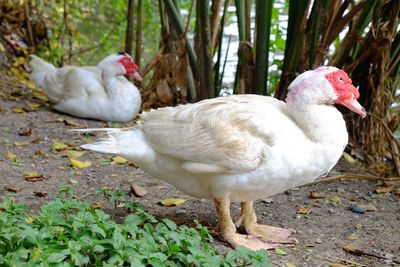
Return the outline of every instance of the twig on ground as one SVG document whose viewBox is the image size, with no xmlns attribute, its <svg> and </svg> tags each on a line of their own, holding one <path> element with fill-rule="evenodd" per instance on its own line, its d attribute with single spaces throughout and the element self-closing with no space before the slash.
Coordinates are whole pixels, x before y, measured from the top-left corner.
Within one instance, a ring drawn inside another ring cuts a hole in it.
<svg viewBox="0 0 400 267">
<path fill-rule="evenodd" d="M 338 175 L 337 175 L 320 179 L 317 180 L 309 184 L 325 183 L 337 180 L 344 179 L 351 179 L 366 180 L 370 180 L 389 181 L 400 181 L 400 177 L 392 177 L 388 178 L 377 176 L 370 175 L 366 175 L 350 173 L 346 173 Z"/>
</svg>

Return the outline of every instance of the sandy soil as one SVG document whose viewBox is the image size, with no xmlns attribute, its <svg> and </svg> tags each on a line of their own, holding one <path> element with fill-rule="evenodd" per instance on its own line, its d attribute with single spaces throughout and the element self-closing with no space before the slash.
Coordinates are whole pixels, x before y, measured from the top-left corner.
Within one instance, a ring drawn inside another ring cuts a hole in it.
<svg viewBox="0 0 400 267">
<path fill-rule="evenodd" d="M 79 160 L 92 162 L 92 166 L 78 170 L 71 167 L 69 159 L 65 155 L 65 151 L 56 152 L 52 150 L 52 142 L 56 140 L 75 148 L 93 137 L 84 137 L 66 130 L 78 127 L 111 127 L 110 123 L 73 118 L 67 115 L 58 113 L 42 100 L 34 97 L 31 90 L 20 84 L 16 79 L 0 74 L 0 196 L 14 193 L 18 201 L 28 204 L 33 211 L 56 196 L 60 185 L 69 184 L 76 188 L 77 196 L 93 203 L 105 201 L 94 194 L 95 190 L 102 187 L 120 188 L 129 193 L 132 182 L 146 188 L 148 193 L 142 197 L 132 196 L 132 199 L 144 205 L 147 211 L 159 218 L 167 217 L 181 224 L 192 225 L 193 220 L 198 220 L 209 228 L 212 233 L 217 233 L 217 221 L 212 201 L 195 199 L 178 191 L 170 185 L 150 177 L 144 172 L 129 164 L 111 164 L 111 155 L 98 154 L 87 152 Z M 391 192 L 378 194 L 374 190 L 383 186 L 380 181 L 346 180 L 322 184 L 309 185 L 294 189 L 265 200 L 259 200 L 254 204 L 260 222 L 271 225 L 292 228 L 298 230 L 294 237 L 299 240 L 299 244 L 282 248 L 288 255 L 280 255 L 270 250 L 270 257 L 274 266 L 334 266 L 340 263 L 344 266 L 397 266 L 393 261 L 400 260 L 400 215 L 399 196 Z M 371 171 L 342 160 L 330 175 L 346 172 L 365 174 Z M 165 207 L 158 204 L 159 200 L 172 197 L 183 198 L 187 200 L 183 205 L 172 207 Z M 348 209 L 350 203 L 373 205 L 377 210 L 359 214 Z M 385 259 L 364 255 L 354 255 L 346 252 L 342 247 L 348 244 L 353 244 L 362 251 L 380 256 Z M 43 175 L 43 180 L 35 182 L 26 181 L 23 174 L 35 172 Z M 215 246 L 221 251 L 226 251 L 231 248 L 225 243 L 216 239 Z M 236 219 L 239 214 L 239 206 L 236 202 L 232 207 L 232 214 Z M 298 214 L 299 207 L 312 209 L 309 214 Z M 309 192 L 315 192 L 323 198 L 309 198 Z M 17 159 L 8 159 L 9 153 L 15 154 Z"/>
</svg>

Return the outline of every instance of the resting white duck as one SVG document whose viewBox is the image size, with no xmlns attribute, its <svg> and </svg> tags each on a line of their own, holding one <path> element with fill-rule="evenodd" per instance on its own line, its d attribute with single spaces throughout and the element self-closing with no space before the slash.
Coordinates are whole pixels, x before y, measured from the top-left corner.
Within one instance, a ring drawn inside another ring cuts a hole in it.
<svg viewBox="0 0 400 267">
<path fill-rule="evenodd" d="M 37 56 L 32 55 L 29 64 L 32 70 L 30 75 L 35 84 L 43 89 L 56 110 L 78 117 L 95 119 L 107 121 L 126 122 L 136 117 L 141 107 L 141 96 L 138 88 L 123 76 L 129 76 L 141 81 L 141 78 L 138 67 L 128 54 L 122 52 L 120 53 L 111 55 L 102 60 L 97 66 L 66 66 L 59 69 Z"/>
<path fill-rule="evenodd" d="M 357 100 L 359 93 L 346 73 L 334 67 L 321 67 L 315 70 L 307 71 L 298 76 L 289 87 L 286 103 L 271 97 L 255 95 L 237 95 L 201 101 L 197 103 L 159 109 L 143 113 L 139 122 L 135 127 L 123 129 L 106 129 L 108 135 L 96 143 L 81 145 L 85 149 L 120 155 L 128 159 L 153 176 L 169 183 L 186 193 L 197 198 L 214 199 L 222 238 L 234 246 L 245 246 L 251 249 L 272 249 L 284 243 L 291 243 L 296 241 L 290 237 L 294 230 L 258 224 L 253 205 L 254 200 L 268 197 L 294 187 L 306 184 L 328 173 L 341 156 L 348 141 L 348 136 L 343 116 L 332 104 L 341 104 L 365 118 L 366 112 Z M 230 201 L 241 201 L 241 216 L 236 225 L 242 224 L 248 235 L 238 234 L 230 213 Z"/>
</svg>

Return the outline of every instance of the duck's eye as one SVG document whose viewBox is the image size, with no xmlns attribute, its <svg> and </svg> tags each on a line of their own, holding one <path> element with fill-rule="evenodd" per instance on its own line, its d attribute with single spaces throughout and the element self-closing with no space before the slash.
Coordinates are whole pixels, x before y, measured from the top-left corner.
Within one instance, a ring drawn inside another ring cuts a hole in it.
<svg viewBox="0 0 400 267">
<path fill-rule="evenodd" d="M 339 79 L 339 81 L 344 82 L 344 78 L 345 77 L 341 76 L 337 79 Z"/>
</svg>

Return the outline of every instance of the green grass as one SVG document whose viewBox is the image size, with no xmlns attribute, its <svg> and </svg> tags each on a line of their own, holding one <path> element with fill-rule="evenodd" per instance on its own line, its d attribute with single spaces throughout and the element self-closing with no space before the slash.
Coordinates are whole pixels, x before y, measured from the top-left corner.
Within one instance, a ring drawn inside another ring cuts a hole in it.
<svg viewBox="0 0 400 267">
<path fill-rule="evenodd" d="M 64 186 L 60 191 L 59 197 L 42 206 L 40 212 L 34 215 L 28 215 L 26 206 L 15 202 L 14 198 L 7 197 L 0 200 L 0 266 L 136 266 L 271 266 L 265 251 L 254 252 L 240 247 L 221 256 L 210 244 L 212 238 L 206 228 L 197 223 L 196 229 L 185 226 L 178 226 L 173 222 L 166 219 L 159 221 L 143 210 L 139 204 L 128 200 L 127 196 L 119 190 L 100 189 L 99 193 L 112 203 L 116 209 L 123 209 L 128 214 L 121 224 L 112 220 L 110 215 L 99 209 L 93 208 L 90 203 L 71 198 L 73 192 L 70 187 Z"/>
</svg>

